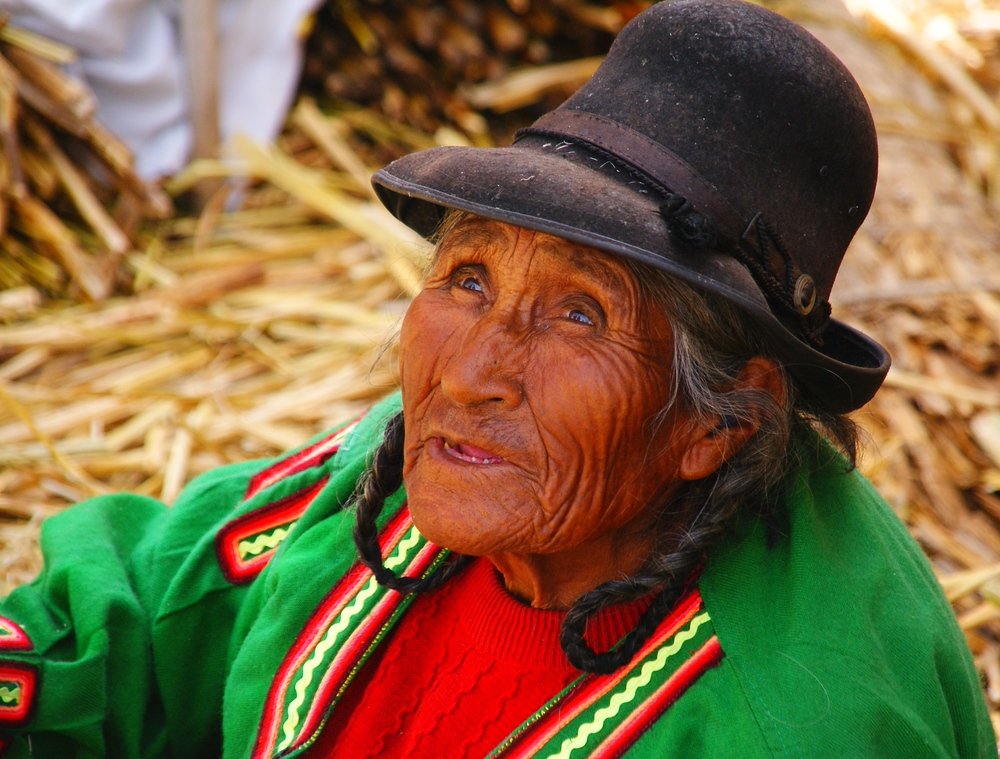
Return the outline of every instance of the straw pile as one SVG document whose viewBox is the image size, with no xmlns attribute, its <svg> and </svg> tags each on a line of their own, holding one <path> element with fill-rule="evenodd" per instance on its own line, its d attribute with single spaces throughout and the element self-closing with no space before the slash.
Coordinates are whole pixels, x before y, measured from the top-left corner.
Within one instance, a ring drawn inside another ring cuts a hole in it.
<svg viewBox="0 0 1000 759">
<path fill-rule="evenodd" d="M 848 61 L 871 101 L 880 135 L 880 184 L 872 214 L 850 250 L 832 299 L 839 314 L 886 344 L 895 361 L 884 388 L 858 417 L 871 436 L 863 468 L 905 521 L 931 558 L 985 678 L 995 727 L 1000 727 L 1000 655 L 997 620 L 1000 615 L 1000 351 L 1000 278 L 997 265 L 1000 248 L 1000 156 L 998 152 L 1000 73 L 1000 12 L 967 12 L 958 1 L 913 3 L 905 15 L 893 12 L 889 3 L 861 0 L 852 4 L 864 26 L 847 26 L 827 17 L 798 17 Z"/>
<path fill-rule="evenodd" d="M 326 4 L 317 15 L 316 28 L 309 41 L 303 86 L 326 97 L 376 107 L 390 119 L 433 133 L 444 123 L 455 126 L 476 143 L 491 142 L 503 125 L 513 129 L 524 124 L 524 114 L 510 122 L 500 115 L 527 106 L 537 115 L 557 105 L 566 95 L 565 82 L 580 82 L 592 72 L 621 25 L 648 3 L 613 2 L 596 5 L 584 2 L 509 0 L 446 0 L 439 2 L 414 2 L 367 3 L 339 2 Z M 481 111 L 489 108 L 488 121 Z"/>
<path fill-rule="evenodd" d="M 0 293 L 0 584 L 9 589 L 37 571 L 36 529 L 43 518 L 90 494 L 125 489 L 171 500 L 192 475 L 225 462 L 274 454 L 353 414 L 396 384 L 391 334 L 418 282 L 424 248 L 377 206 L 367 189 L 369 168 L 401 152 L 444 142 L 504 139 L 514 122 L 525 122 L 548 97 L 557 99 L 592 69 L 595 50 L 564 47 L 556 32 L 532 27 L 519 2 L 393 3 L 331 2 L 317 17 L 303 93 L 276 148 L 240 145 L 242 180 L 228 182 L 200 213 L 133 232 L 134 248 L 123 255 L 117 281 L 130 287 L 99 305 L 33 285 Z M 895 357 L 884 391 L 857 417 L 870 434 L 862 467 L 910 527 L 936 567 L 983 673 L 994 715 L 1000 702 L 1000 336 L 998 96 L 1000 89 L 1000 5 L 935 0 L 850 0 L 852 13 L 830 0 L 777 0 L 768 4 L 811 28 L 848 62 L 873 105 L 881 138 L 881 182 L 872 214 L 848 255 L 833 297 L 836 315 L 880 339 Z M 531 3 L 557 14 L 587 14 L 595 46 L 639 6 L 629 3 L 563 2 Z M 421 24 L 385 20 L 438 12 L 477 51 L 461 60 L 417 36 Z M 169 191 L 181 194 L 203 178 L 234 177 L 232 165 L 200 161 L 174 180 Z M 519 44 L 505 48 L 478 23 L 502 11 Z"/>
<path fill-rule="evenodd" d="M 70 291 L 92 301 L 110 296 L 117 284 L 122 256 L 133 246 L 130 237 L 137 223 L 146 218 L 165 218 L 171 210 L 170 198 L 135 175 L 129 150 L 95 119 L 96 101 L 87 87 L 60 68 L 75 62 L 73 50 L 8 24 L 0 15 L 0 245 L 0 289 L 6 309 L 32 300 L 36 295 Z"/>
</svg>

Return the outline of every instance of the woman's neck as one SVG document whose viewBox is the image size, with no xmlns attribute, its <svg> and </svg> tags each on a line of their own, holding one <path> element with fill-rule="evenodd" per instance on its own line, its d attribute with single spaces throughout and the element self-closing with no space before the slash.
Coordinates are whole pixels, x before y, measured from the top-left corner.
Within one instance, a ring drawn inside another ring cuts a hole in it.
<svg viewBox="0 0 1000 759">
<path fill-rule="evenodd" d="M 522 554 L 506 553 L 494 554 L 487 557 L 502 575 L 507 591 L 532 607 L 546 609 L 567 609 L 582 595 L 608 581 L 633 575 L 640 571 L 651 551 L 651 545 L 646 533 L 632 536 L 626 541 L 598 539 L 562 552 L 541 554 Z"/>
</svg>

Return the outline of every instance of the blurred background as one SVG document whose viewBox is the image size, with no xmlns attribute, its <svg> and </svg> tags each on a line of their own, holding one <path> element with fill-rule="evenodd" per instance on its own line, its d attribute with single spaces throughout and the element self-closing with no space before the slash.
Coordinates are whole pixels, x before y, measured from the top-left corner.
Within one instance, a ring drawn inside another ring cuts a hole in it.
<svg viewBox="0 0 1000 759">
<path fill-rule="evenodd" d="M 393 334 L 406 304 L 418 287 L 426 248 L 373 201 L 368 181 L 372 170 L 407 151 L 442 144 L 502 145 L 520 127 L 556 105 L 591 74 L 619 28 L 649 2 L 574 0 L 302 0 L 283 4 L 244 0 L 92 2 L 69 13 L 53 0 L 0 0 L 0 593 L 32 578 L 39 567 L 38 528 L 44 518 L 89 495 L 125 489 L 170 501 L 192 476 L 223 463 L 276 454 L 357 413 L 396 386 Z M 1000 693 L 1000 132 L 1000 0 L 777 0 L 761 3 L 805 25 L 848 63 L 872 105 L 880 137 L 880 184 L 871 213 L 848 254 L 832 297 L 834 315 L 876 337 L 893 353 L 894 366 L 880 395 L 856 416 L 867 432 L 861 465 L 928 553 L 979 664 L 996 727 Z"/>
</svg>

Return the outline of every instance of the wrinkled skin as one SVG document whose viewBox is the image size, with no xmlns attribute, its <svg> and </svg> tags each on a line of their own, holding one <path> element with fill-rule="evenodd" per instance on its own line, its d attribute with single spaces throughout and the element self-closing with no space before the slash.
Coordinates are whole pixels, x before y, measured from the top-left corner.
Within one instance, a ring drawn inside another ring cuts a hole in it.
<svg viewBox="0 0 1000 759">
<path fill-rule="evenodd" d="M 556 237 L 474 217 L 447 234 L 424 287 L 404 318 L 401 339 L 401 373 L 406 431 L 404 477 L 415 525 L 432 541 L 461 553 L 489 557 L 502 572 L 510 589 L 536 606 L 561 607 L 600 582 L 637 571 L 651 550 L 650 531 L 654 512 L 686 476 L 683 461 L 692 440 L 704 438 L 707 432 L 675 408 L 658 425 L 651 422 L 667 406 L 671 371 L 672 331 L 666 316 L 643 298 L 631 272 L 615 258 Z"/>
</svg>

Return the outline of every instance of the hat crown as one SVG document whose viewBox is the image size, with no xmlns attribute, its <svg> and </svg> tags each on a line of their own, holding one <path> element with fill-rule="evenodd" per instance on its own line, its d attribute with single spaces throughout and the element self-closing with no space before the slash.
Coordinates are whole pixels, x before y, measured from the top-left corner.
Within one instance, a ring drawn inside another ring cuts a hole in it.
<svg viewBox="0 0 1000 759">
<path fill-rule="evenodd" d="M 857 83 L 835 55 L 800 27 L 756 5 L 728 0 L 667 0 L 651 7 L 624 27 L 595 75 L 560 107 L 612 119 L 650 138 L 681 158 L 725 199 L 745 224 L 758 215 L 776 233 L 801 270 L 812 277 L 819 298 L 827 300 L 845 250 L 871 205 L 877 174 L 877 142 L 870 111 Z"/>
<path fill-rule="evenodd" d="M 766 338 L 768 354 L 783 362 L 808 402 L 837 413 L 858 408 L 873 396 L 889 369 L 889 355 L 874 341 L 830 316 L 829 293 L 846 248 L 871 205 L 877 173 L 877 146 L 871 114 L 856 82 L 835 56 L 807 32 L 770 11 L 739 0 L 665 0 L 650 7 L 626 25 L 594 76 L 563 104 L 520 132 L 514 146 L 497 148 L 441 147 L 401 157 L 372 177 L 377 194 L 394 215 L 426 236 L 433 233 L 447 209 L 455 209 L 561 237 L 665 272 L 697 288 L 720 295 L 745 313 Z"/>
</svg>

